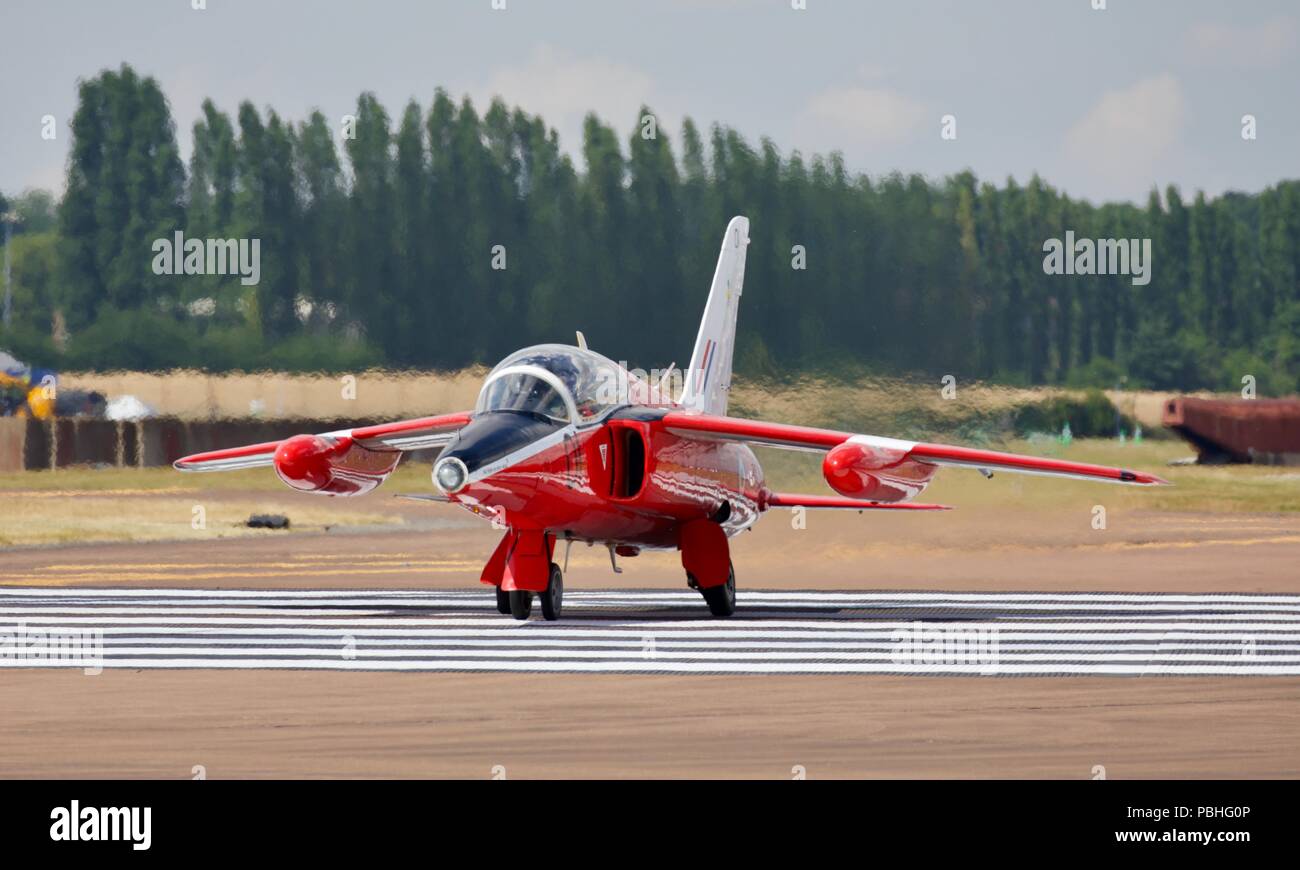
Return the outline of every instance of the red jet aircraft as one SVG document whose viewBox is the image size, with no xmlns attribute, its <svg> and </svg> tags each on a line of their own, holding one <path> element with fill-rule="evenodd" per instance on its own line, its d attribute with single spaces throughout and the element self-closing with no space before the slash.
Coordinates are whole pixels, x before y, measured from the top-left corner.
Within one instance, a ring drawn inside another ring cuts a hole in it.
<svg viewBox="0 0 1300 870">
<path fill-rule="evenodd" d="M 525 348 L 506 358 L 488 374 L 473 411 L 351 429 L 193 455 L 174 463 L 181 471 L 217 471 L 272 465 L 285 484 L 299 491 L 336 496 L 362 495 L 380 485 L 398 465 L 402 452 L 442 447 L 431 475 L 440 493 L 419 497 L 458 504 L 504 528 L 505 534 L 482 571 L 481 582 L 495 587 L 498 611 L 527 619 L 537 594 L 546 620 L 560 617 L 564 583 L 554 552 L 558 540 L 606 545 L 617 573 L 616 556 L 634 556 L 644 549 L 678 549 L 689 587 L 699 590 L 714 617 L 731 616 L 737 603 L 728 539 L 753 525 L 764 510 L 781 507 L 893 510 L 943 510 L 944 506 L 912 502 L 941 466 L 965 466 L 990 476 L 994 470 L 1143 485 L 1166 482 L 1149 474 L 1096 465 L 726 417 L 736 322 L 748 242 L 748 219 L 736 216 L 728 226 L 679 402 L 667 400 L 654 385 L 588 348 L 580 333 L 577 346 L 553 344 Z M 823 476 L 837 495 L 788 494 L 769 491 L 751 444 L 824 453 Z"/>
</svg>

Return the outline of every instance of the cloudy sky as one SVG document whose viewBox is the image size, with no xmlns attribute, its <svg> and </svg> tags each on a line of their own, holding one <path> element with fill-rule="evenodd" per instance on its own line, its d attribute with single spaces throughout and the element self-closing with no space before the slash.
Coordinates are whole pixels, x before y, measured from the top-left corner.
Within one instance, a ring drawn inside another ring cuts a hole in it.
<svg viewBox="0 0 1300 870">
<path fill-rule="evenodd" d="M 412 96 L 426 106 L 437 85 L 484 102 L 494 94 L 544 117 L 576 153 L 583 113 L 592 109 L 626 135 L 646 102 L 674 136 L 683 116 L 733 126 L 753 141 L 768 135 L 785 151 L 842 152 L 851 168 L 875 175 L 895 170 L 939 176 L 966 168 L 995 181 L 1038 173 L 1073 195 L 1099 200 L 1144 198 L 1152 185 L 1174 183 L 1189 191 L 1257 190 L 1300 171 L 1300 4 L 1279 0 L 1105 0 L 1106 10 L 1093 10 L 1094 0 L 807 0 L 805 10 L 788 0 L 506 0 L 502 11 L 489 0 L 208 0 L 204 10 L 193 10 L 190 0 L 5 0 L 0 17 L 0 191 L 39 186 L 61 190 L 76 80 L 125 61 L 159 81 L 170 101 L 186 157 L 191 127 L 206 96 L 231 113 L 244 98 L 298 120 L 317 107 L 334 119 L 350 112 L 360 91 L 374 90 L 394 116 Z M 1242 115 L 1256 116 L 1258 139 L 1242 140 Z M 957 139 L 941 139 L 941 117 L 955 115 Z M 41 139 L 41 117 L 57 118 L 57 139 Z"/>
</svg>

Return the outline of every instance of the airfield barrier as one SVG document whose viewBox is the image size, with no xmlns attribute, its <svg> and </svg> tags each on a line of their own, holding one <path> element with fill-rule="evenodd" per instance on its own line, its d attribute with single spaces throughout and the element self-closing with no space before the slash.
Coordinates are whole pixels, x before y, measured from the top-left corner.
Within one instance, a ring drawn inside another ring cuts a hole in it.
<svg viewBox="0 0 1300 870">
<path fill-rule="evenodd" d="M 194 421 L 168 417 L 151 418 L 138 421 L 116 421 L 76 418 L 65 418 L 49 421 L 10 417 L 0 419 L 0 471 L 42 470 L 80 465 L 147 468 L 167 466 L 184 455 L 247 444 L 278 440 L 302 433 L 328 432 L 358 425 L 356 421 L 341 419 L 227 419 L 208 421 Z M 431 458 L 436 450 L 415 452 L 414 459 Z"/>
<path fill-rule="evenodd" d="M 1204 463 L 1253 463 L 1279 465 L 1300 465 L 1300 399 L 1207 399 L 1192 397 L 1168 399 L 1164 412 L 1163 424 L 1180 434 L 1198 449 L 1198 461 Z"/>
</svg>

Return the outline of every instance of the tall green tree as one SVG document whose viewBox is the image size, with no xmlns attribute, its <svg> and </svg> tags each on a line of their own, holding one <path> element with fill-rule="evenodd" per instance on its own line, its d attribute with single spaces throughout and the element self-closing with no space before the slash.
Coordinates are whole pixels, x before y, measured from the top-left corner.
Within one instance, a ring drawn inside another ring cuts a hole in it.
<svg viewBox="0 0 1300 870">
<path fill-rule="evenodd" d="M 19 317 L 4 342 L 88 365 L 388 365 L 450 367 L 493 362 L 518 346 L 586 334 L 593 347 L 647 368 L 686 359 L 727 219 L 745 213 L 753 223 L 736 361 L 745 374 L 791 374 L 806 370 L 984 377 L 1022 383 L 1069 383 L 1238 388 L 1241 374 L 1255 374 L 1268 395 L 1300 387 L 1300 181 L 1283 181 L 1256 194 L 1184 195 L 1174 187 L 1153 191 L 1146 203 L 1091 203 L 1067 196 L 1037 176 L 994 184 L 966 171 L 944 179 L 852 172 L 839 154 L 802 155 L 716 124 L 705 133 L 687 118 L 676 138 L 642 105 L 626 138 L 593 114 L 585 119 L 581 143 L 561 143 L 545 120 L 493 99 L 484 112 L 437 89 L 426 110 L 412 100 L 394 123 L 372 93 L 360 95 L 352 124 L 334 126 L 318 111 L 296 125 L 245 102 L 234 120 L 208 100 L 195 126 L 188 174 L 179 161 L 169 110 L 156 83 L 125 66 L 80 82 L 65 195 L 52 228 L 49 196 L 7 197 L 24 211 Z M 262 281 L 248 289 L 234 276 L 159 276 L 152 272 L 152 241 L 182 228 L 190 238 L 259 238 Z M 1044 242 L 1074 237 L 1152 242 L 1151 282 L 1141 286 L 1127 274 L 1049 274 L 1044 268 Z M 65 352 L 50 343 L 55 312 L 63 312 L 73 337 Z"/>
<path fill-rule="evenodd" d="M 129 309 L 177 296 L 177 285 L 170 277 L 153 273 L 153 242 L 183 228 L 184 172 L 167 103 L 155 79 L 139 77 L 128 65 L 79 83 L 77 108 L 71 123 L 71 143 L 66 192 L 60 208 L 61 280 L 60 300 L 72 325 L 91 323 L 101 305 Z"/>
<path fill-rule="evenodd" d="M 389 116 L 372 93 L 365 93 L 359 98 L 355 113 L 355 137 L 344 142 L 352 169 L 352 182 L 343 251 L 346 260 L 347 286 L 344 296 L 349 321 L 360 326 L 371 341 L 384 348 L 395 340 L 395 261 L 393 253 L 394 223 L 394 166 L 391 153 L 391 133 Z"/>
</svg>

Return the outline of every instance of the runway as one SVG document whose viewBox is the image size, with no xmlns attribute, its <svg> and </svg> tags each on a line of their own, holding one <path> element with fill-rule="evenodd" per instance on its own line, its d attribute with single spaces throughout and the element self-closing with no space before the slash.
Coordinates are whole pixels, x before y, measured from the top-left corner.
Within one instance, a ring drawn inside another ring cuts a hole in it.
<svg viewBox="0 0 1300 870">
<path fill-rule="evenodd" d="M 87 668 L 87 655 L 68 656 L 60 643 L 79 638 L 105 669 L 313 670 L 666 674 L 1022 676 L 1300 676 L 1300 594 L 1125 594 L 1121 593 L 741 591 L 735 618 L 710 619 L 698 594 L 683 590 L 576 590 L 567 592 L 562 622 L 518 621 L 495 613 L 490 590 L 244 590 L 0 587 L 0 666 Z"/>
</svg>

